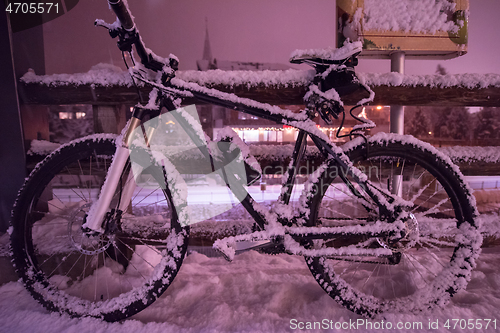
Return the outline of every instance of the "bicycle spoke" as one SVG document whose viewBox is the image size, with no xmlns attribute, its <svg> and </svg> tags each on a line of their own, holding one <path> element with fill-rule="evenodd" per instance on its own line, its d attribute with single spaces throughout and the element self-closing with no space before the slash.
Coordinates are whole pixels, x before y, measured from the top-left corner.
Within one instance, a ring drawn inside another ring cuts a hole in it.
<svg viewBox="0 0 500 333">
<path fill-rule="evenodd" d="M 421 208 L 425 208 L 422 205 L 427 203 L 438 194 L 438 193 L 443 191 L 443 188 L 442 190 L 436 191 L 423 202 L 419 205 L 413 208 L 414 209 L 410 212 L 413 212 L 419 208 L 419 207 Z"/>
<path fill-rule="evenodd" d="M 366 279 L 362 286 L 361 285 L 360 290 L 363 290 L 365 285 L 366 285 L 372 276 L 375 270 L 375 269 L 373 270 L 372 271 L 369 276 L 368 279 Z M 377 265 L 378 267 L 378 264 Z"/>
<path fill-rule="evenodd" d="M 130 239 L 137 240 L 142 243 L 145 247 L 146 246 L 153 251 L 159 255 L 161 255 L 161 252 L 160 252 L 155 248 L 149 245 L 144 242 L 143 241 L 143 240 L 139 238 L 134 237 Z"/>
<path fill-rule="evenodd" d="M 98 255 L 97 258 L 96 269 L 94 271 L 95 280 L 94 289 L 94 301 L 98 300 L 97 299 L 97 294 L 98 276 L 99 264 Z"/>
<path fill-rule="evenodd" d="M 53 218 L 52 220 L 46 221 L 45 222 L 39 224 L 47 225 L 60 224 L 68 224 L 68 220 L 73 216 L 65 215 L 63 215 L 38 211 L 33 211 L 32 214 L 40 214 L 47 218 Z"/>
<path fill-rule="evenodd" d="M 148 280 L 147 279 L 141 272 L 132 262 L 129 262 L 129 266 L 130 264 L 141 276 L 144 280 Z M 123 256 L 126 257 L 126 255 L 117 247 L 114 248 Z"/>
<path fill-rule="evenodd" d="M 70 190 L 76 195 L 82 199 L 83 201 L 87 202 L 87 201 L 83 192 L 79 186 L 76 186 L 76 188 L 80 190 L 80 194 L 78 194 L 71 186 Z M 65 167 L 69 175 L 73 176 L 76 180 L 78 184 L 80 181 L 79 176 L 73 175 L 67 166 Z M 79 164 L 79 161 L 78 162 Z M 82 173 L 83 175 L 83 172 Z"/>
<path fill-rule="evenodd" d="M 442 263 L 441 262 L 434 252 L 431 252 L 428 248 L 424 247 L 424 250 L 428 252 L 431 257 L 444 268 L 445 268 L 445 265 Z"/>
<path fill-rule="evenodd" d="M 393 298 L 396 298 L 397 297 L 396 294 L 394 287 L 394 283 L 395 283 L 393 278 L 392 276 L 391 267 L 387 267 L 387 268 L 389 272 L 391 287 L 393 294 Z"/>
<path fill-rule="evenodd" d="M 155 266 L 148 261 L 143 257 L 136 252 L 135 253 L 135 254 L 150 266 L 154 269 Z M 118 241 L 119 241 L 129 249 L 129 250 L 134 251 L 131 247 L 120 239 L 118 237 Z"/>
<path fill-rule="evenodd" d="M 428 284 L 429 282 L 428 280 L 424 278 L 424 277 L 418 268 L 415 266 L 414 261 L 418 262 L 418 260 L 417 260 L 407 252 L 404 254 L 410 263 L 415 269 L 417 272 L 422 278 L 425 283 Z M 430 271 L 427 267 L 420 264 L 422 266 L 426 269 L 433 275 L 436 277 L 437 276 L 434 272 Z M 410 258 L 411 257 L 415 260 L 410 260 Z"/>
<path fill-rule="evenodd" d="M 54 268 L 50 274 L 48 274 L 49 277 L 53 275 L 56 270 L 58 270 L 65 261 L 67 257 L 63 257 L 63 258 L 59 264 Z M 51 257 L 56 258 L 58 258 L 54 255 Z M 74 250 L 72 253 L 75 252 Z"/>
<path fill-rule="evenodd" d="M 133 289 L 133 285 L 125 274 L 119 274 L 119 278 L 121 282 L 123 278 L 124 278 L 127 283 L 128 283 L 131 288 L 132 289 Z M 120 290 L 120 294 L 124 293 L 123 292 L 123 284 L 121 283 L 119 284 Z M 116 247 L 113 247 L 113 250 L 116 258 L 118 255 Z M 104 252 L 110 259 L 114 261 L 114 259 L 109 256 L 110 255 L 105 252 Z"/>
<path fill-rule="evenodd" d="M 440 249 L 434 245 L 433 244 L 450 247 L 454 248 L 458 245 L 455 243 L 448 242 L 430 238 L 426 237 L 420 237 L 419 240 L 423 245 L 422 240 L 428 245 L 434 248 Z"/>
</svg>

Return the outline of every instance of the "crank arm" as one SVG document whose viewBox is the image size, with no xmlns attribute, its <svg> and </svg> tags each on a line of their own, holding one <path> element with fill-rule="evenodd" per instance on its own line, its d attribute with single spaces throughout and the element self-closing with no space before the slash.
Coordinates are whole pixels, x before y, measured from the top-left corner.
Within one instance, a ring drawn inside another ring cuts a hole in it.
<svg viewBox="0 0 500 333">
<path fill-rule="evenodd" d="M 247 234 L 227 237 L 219 239 L 214 242 L 213 247 L 215 249 L 223 255 L 226 260 L 231 261 L 234 259 L 234 255 L 251 250 L 269 246 L 278 242 L 274 239 L 280 239 L 280 236 L 275 234 L 271 235 L 266 231 L 258 231 Z"/>
</svg>

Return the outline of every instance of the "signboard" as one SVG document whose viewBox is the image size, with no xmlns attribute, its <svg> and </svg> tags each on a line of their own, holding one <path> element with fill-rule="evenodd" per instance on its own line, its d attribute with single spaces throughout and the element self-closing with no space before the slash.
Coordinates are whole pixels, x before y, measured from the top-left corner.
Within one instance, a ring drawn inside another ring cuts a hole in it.
<svg viewBox="0 0 500 333">
<path fill-rule="evenodd" d="M 337 0 L 337 11 L 338 25 L 337 46 L 341 47 L 346 39 L 363 41 L 363 51 L 361 56 L 376 58 L 388 58 L 394 51 L 404 51 L 406 58 L 412 58 L 447 59 L 457 57 L 467 52 L 467 37 L 469 0 Z"/>
</svg>

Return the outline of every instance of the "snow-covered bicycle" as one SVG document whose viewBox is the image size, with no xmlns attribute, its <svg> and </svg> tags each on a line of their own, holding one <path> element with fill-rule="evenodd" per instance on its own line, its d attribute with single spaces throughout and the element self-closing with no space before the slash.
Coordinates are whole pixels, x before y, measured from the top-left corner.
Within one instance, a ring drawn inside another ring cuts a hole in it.
<svg viewBox="0 0 500 333">
<path fill-rule="evenodd" d="M 174 76 L 179 62 L 174 56 L 164 59 L 145 48 L 128 9 L 122 0 L 107 0 L 119 19 L 113 24 L 96 21 L 117 38 L 120 51 L 131 53 L 134 45 L 138 62 L 129 70 L 134 80 L 152 88 L 148 103 L 136 106 L 132 118 L 120 136 L 100 134 L 76 140 L 59 148 L 38 164 L 22 187 L 12 213 L 11 246 L 15 267 L 30 293 L 49 310 L 66 312 L 74 316 L 95 316 L 110 321 L 125 319 L 152 304 L 169 286 L 179 270 L 186 252 L 191 224 L 208 215 L 198 214 L 187 195 L 189 179 L 183 179 L 186 155 L 196 156 L 196 173 L 216 177 L 256 222 L 251 233 L 219 238 L 213 245 L 229 260 L 237 253 L 254 248 L 303 256 L 314 278 L 329 295 L 345 307 L 359 314 L 372 317 L 384 312 L 419 312 L 445 303 L 452 295 L 466 286 L 478 255 L 482 238 L 475 223 L 477 212 L 474 199 L 459 170 L 449 159 L 431 146 L 412 137 L 382 133 L 369 138 L 359 135 L 340 149 L 317 126 L 313 119 L 320 116 L 329 123 L 334 118 L 344 119 L 345 113 L 339 95 L 363 88 L 371 96 L 359 102 L 358 107 L 374 99 L 371 90 L 357 80 L 354 70 L 362 46 L 360 42 L 349 43 L 337 50 L 295 51 L 290 62 L 311 64 L 317 71 L 304 98 L 306 108 L 298 113 L 183 81 Z M 237 110 L 299 129 L 297 139 L 278 202 L 271 209 L 254 201 L 246 187 L 259 178 L 258 167 L 237 135 L 227 129 L 213 142 L 205 136 L 196 120 L 196 112 L 179 106 L 182 98 L 194 98 L 203 102 Z M 325 160 L 308 178 L 298 201 L 291 200 L 299 166 L 309 138 L 319 150 Z M 373 125 L 360 118 L 360 129 Z"/>
</svg>

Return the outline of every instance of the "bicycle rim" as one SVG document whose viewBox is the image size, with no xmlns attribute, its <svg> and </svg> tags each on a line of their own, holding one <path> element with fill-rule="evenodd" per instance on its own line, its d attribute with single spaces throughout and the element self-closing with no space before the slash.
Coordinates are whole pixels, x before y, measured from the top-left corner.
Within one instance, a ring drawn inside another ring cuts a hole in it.
<svg viewBox="0 0 500 333">
<path fill-rule="evenodd" d="M 389 192 L 395 193 L 413 204 L 409 211 L 411 217 L 405 220 L 407 236 L 396 242 L 388 237 L 365 237 L 349 235 L 331 240 L 314 242 L 315 248 L 348 246 L 374 249 L 379 248 L 391 249 L 395 255 L 389 257 L 357 256 L 318 258 L 305 258 L 314 277 L 326 292 L 344 306 L 359 314 L 371 317 L 383 312 L 416 312 L 445 304 L 449 297 L 465 287 L 481 243 L 481 237 L 474 224 L 475 211 L 471 195 L 454 170 L 443 158 L 430 151 L 399 140 L 388 141 L 371 141 L 367 152 L 363 144 L 353 149 L 348 154 L 356 167 L 365 173 L 375 186 Z M 315 184 L 316 192 L 309 196 L 311 210 L 309 222 L 310 226 L 337 226 L 357 224 L 367 225 L 381 218 L 379 209 L 375 203 L 355 197 L 343 183 L 339 181 L 333 164 L 324 171 Z M 362 188 L 356 185 L 357 189 L 363 194 Z"/>
<path fill-rule="evenodd" d="M 115 151 L 114 140 L 106 136 L 95 136 L 63 147 L 51 155 L 36 167 L 24 186 L 14 209 L 13 217 L 12 250 L 17 271 L 34 297 L 50 310 L 66 312 L 74 316 L 94 316 L 113 321 L 124 319 L 145 308 L 164 292 L 175 276 L 182 262 L 187 246 L 187 230 L 179 227 L 168 193 L 160 186 L 163 175 L 154 170 L 146 170 L 139 176 L 140 184 L 136 189 L 127 210 L 120 219 L 108 223 L 113 229 L 100 236 L 87 236 L 80 230 L 92 203 L 96 200 Z M 109 208 L 118 207 L 120 194 L 118 189 Z M 129 179 L 124 175 L 119 185 L 124 186 Z"/>
</svg>

